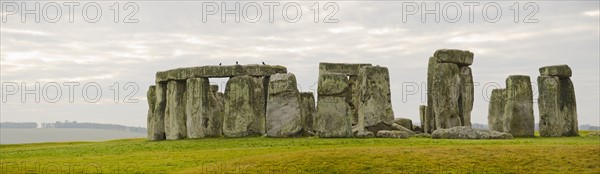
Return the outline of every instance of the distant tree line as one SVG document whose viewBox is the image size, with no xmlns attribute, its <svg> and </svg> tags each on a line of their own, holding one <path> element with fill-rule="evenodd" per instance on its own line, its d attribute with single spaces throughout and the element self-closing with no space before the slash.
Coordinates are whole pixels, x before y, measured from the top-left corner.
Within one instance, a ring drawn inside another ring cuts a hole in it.
<svg viewBox="0 0 600 174">
<path fill-rule="evenodd" d="M 41 123 L 41 128 L 73 128 L 94 129 L 98 129 L 113 130 L 133 132 L 141 133 L 145 134 L 147 133 L 147 129 L 143 127 L 133 127 L 114 124 L 92 123 L 81 122 L 73 121 L 66 121 L 62 122 L 58 121 L 54 123 Z M 28 128 L 30 129 L 34 128 L 38 128 L 38 124 L 35 122 L 0 122 L 0 128 L 7 129 L 24 129 Z"/>
<path fill-rule="evenodd" d="M 77 128 L 94 129 L 98 129 L 115 130 L 132 132 L 143 133 L 147 133 L 147 129 L 142 127 L 133 127 L 114 124 L 92 123 L 83 122 L 71 121 L 66 121 L 62 122 L 58 121 L 54 123 L 42 123 L 41 126 L 43 128 Z"/>
<path fill-rule="evenodd" d="M 0 128 L 9 129 L 18 129 L 33 128 L 37 128 L 38 124 L 34 122 L 1 122 L 0 124 Z"/>
</svg>

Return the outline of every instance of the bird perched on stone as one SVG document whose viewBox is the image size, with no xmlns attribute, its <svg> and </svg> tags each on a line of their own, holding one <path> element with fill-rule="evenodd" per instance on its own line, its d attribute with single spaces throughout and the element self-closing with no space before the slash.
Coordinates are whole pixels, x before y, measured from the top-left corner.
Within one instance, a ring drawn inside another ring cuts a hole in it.
<svg viewBox="0 0 600 174">
<path fill-rule="evenodd" d="M 267 65 L 263 62 L 262 63 L 263 65 Z"/>
<path fill-rule="evenodd" d="M 223 65 L 221 64 L 223 63 L 219 63 L 219 66 Z"/>
<path fill-rule="evenodd" d="M 236 61 L 236 65 L 238 65 L 238 61 Z"/>
</svg>

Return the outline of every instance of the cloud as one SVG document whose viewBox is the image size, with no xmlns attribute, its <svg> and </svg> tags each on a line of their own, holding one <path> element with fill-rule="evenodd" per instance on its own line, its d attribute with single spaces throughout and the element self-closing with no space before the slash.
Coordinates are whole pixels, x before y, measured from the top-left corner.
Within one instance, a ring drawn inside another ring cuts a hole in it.
<svg viewBox="0 0 600 174">
<path fill-rule="evenodd" d="M 583 13 L 584 15 L 592 17 L 596 17 L 600 16 L 600 10 L 596 10 L 592 11 L 587 11 Z"/>
<path fill-rule="evenodd" d="M 436 49 L 447 48 L 467 49 L 476 53 L 472 67 L 475 80 L 481 82 L 497 82 L 503 85 L 506 77 L 511 74 L 526 74 L 535 79 L 538 67 L 554 64 L 569 64 L 574 70 L 573 78 L 578 96 L 578 111 L 585 114 L 580 114 L 580 123 L 598 122 L 598 90 L 599 33 L 598 10 L 589 9 L 598 2 L 585 2 L 564 4 L 560 2 L 540 2 L 540 11 L 535 17 L 541 20 L 537 23 L 514 23 L 511 15 L 504 15 L 499 23 L 487 23 L 476 16 L 475 22 L 449 23 L 421 22 L 419 17 L 412 18 L 406 23 L 402 22 L 401 6 L 396 2 L 338 2 L 340 10 L 335 16 L 340 23 L 314 23 L 310 3 L 302 4 L 306 8 L 300 21 L 296 23 L 287 23 L 278 14 L 273 24 L 264 19 L 258 23 L 221 23 L 218 15 L 207 23 L 202 22 L 200 14 L 201 4 L 196 2 L 171 3 L 167 2 L 139 2 L 140 12 L 136 16 L 141 22 L 136 24 L 112 23 L 112 19 L 101 23 L 92 24 L 81 21 L 73 23 L 34 23 L 24 24 L 12 22 L 2 24 L 0 42 L 0 78 L 3 82 L 76 81 L 95 81 L 102 85 L 106 95 L 112 94 L 108 88 L 115 82 L 135 82 L 141 89 L 133 96 L 143 100 L 148 86 L 153 85 L 156 71 L 182 67 L 225 64 L 230 65 L 238 61 L 243 64 L 259 64 L 263 61 L 269 64 L 283 65 L 295 74 L 303 91 L 310 91 L 318 79 L 318 62 L 370 63 L 388 67 L 390 71 L 392 102 L 397 117 L 407 117 L 418 123 L 418 106 L 424 104 L 420 95 L 406 96 L 402 84 L 410 82 L 420 84 L 426 81 L 427 60 Z M 92 105 L 81 103 L 55 105 L 46 103 L 36 104 L 13 104 L 1 110 L 2 120 L 15 120 L 52 121 L 61 120 L 96 121 L 145 126 L 147 106 L 144 100 L 136 104 L 110 103 L 111 98 L 103 99 L 101 103 Z M 479 89 L 476 93 L 473 123 L 487 123 L 487 104 L 483 99 L 485 93 Z M 210 79 L 224 88 L 225 79 Z M 25 110 L 32 107 L 46 109 L 42 111 Z M 501 6 L 508 7 L 513 3 L 505 2 Z M 122 96 L 127 92 L 120 86 Z"/>
</svg>

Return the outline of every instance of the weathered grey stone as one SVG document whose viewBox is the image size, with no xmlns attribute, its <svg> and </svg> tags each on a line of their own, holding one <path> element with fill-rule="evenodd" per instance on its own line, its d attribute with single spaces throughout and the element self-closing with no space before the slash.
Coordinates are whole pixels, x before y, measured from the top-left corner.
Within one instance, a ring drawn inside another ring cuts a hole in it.
<svg viewBox="0 0 600 174">
<path fill-rule="evenodd" d="M 382 138 L 397 138 L 406 139 L 410 137 L 411 136 L 407 133 L 403 131 L 399 131 L 391 130 L 393 131 L 387 130 L 380 130 L 376 135 L 377 137 Z"/>
<path fill-rule="evenodd" d="M 304 122 L 303 120 L 303 126 L 302 126 L 306 132 L 314 132 L 313 126 L 314 124 L 314 120 L 316 113 L 316 107 L 315 103 L 314 94 L 311 92 L 302 92 L 300 93 L 301 97 L 302 105 L 301 104 Z"/>
<path fill-rule="evenodd" d="M 349 106 L 346 100 L 348 89 L 347 77 L 343 74 L 331 73 L 320 73 L 319 77 L 318 90 L 317 113 L 315 120 L 315 126 L 318 136 L 323 137 L 352 137 L 351 122 L 351 118 L 347 115 Z"/>
<path fill-rule="evenodd" d="M 555 65 L 551 66 L 547 66 L 539 68 L 540 75 L 545 76 L 557 76 L 563 78 L 568 78 L 572 76 L 572 72 L 571 68 L 567 65 Z"/>
<path fill-rule="evenodd" d="M 426 132 L 425 124 L 426 110 L 427 110 L 426 105 L 420 105 L 419 108 L 419 112 L 420 126 L 423 132 Z"/>
<path fill-rule="evenodd" d="M 210 123 L 205 127 L 207 128 L 205 132 L 205 137 L 218 137 L 222 136 L 223 125 L 224 113 L 224 94 L 220 92 L 212 91 L 214 92 L 209 93 L 208 102 L 209 100 L 209 106 L 210 110 L 209 115 L 210 118 L 207 123 Z"/>
<path fill-rule="evenodd" d="M 219 86 L 217 85 L 210 85 L 210 91 L 213 92 L 218 92 L 219 88 Z"/>
<path fill-rule="evenodd" d="M 358 123 L 358 107 L 360 104 L 360 100 L 361 90 L 359 81 L 358 76 L 349 76 L 348 84 L 350 89 L 348 95 L 346 99 L 349 106 L 349 113 L 348 113 L 351 119 L 352 123 L 352 125 L 357 125 Z"/>
<path fill-rule="evenodd" d="M 538 76 L 538 88 L 539 93 L 538 104 L 540 116 L 539 129 L 540 135 L 546 137 L 573 136 L 578 136 L 578 126 L 575 95 L 572 81 L 568 78 L 560 78 L 556 76 Z"/>
<path fill-rule="evenodd" d="M 505 89 L 493 89 L 490 99 L 488 110 L 488 124 L 489 130 L 503 132 L 503 124 L 504 110 L 506 103 L 506 98 Z"/>
<path fill-rule="evenodd" d="M 223 109 L 221 100 L 216 98 L 216 92 L 211 91 L 212 89 L 207 78 L 191 78 L 186 81 L 186 89 L 187 99 L 186 105 L 187 122 L 186 120 L 188 138 L 193 138 L 216 137 L 220 136 L 222 132 Z"/>
<path fill-rule="evenodd" d="M 238 76 L 230 79 L 227 84 L 225 91 L 225 102 L 224 106 L 225 113 L 223 121 L 223 135 L 227 137 L 261 136 L 264 132 L 264 112 L 261 112 L 265 106 L 261 104 L 264 103 L 264 98 L 262 93 L 256 91 L 256 89 L 262 87 L 262 83 L 258 83 L 255 78 L 248 76 Z"/>
<path fill-rule="evenodd" d="M 166 139 L 165 128 L 165 119 L 167 99 L 166 95 L 167 93 L 167 83 L 156 83 L 154 91 L 155 100 L 154 102 L 155 104 L 153 108 L 152 107 L 149 109 L 154 109 L 152 117 L 154 117 L 148 121 L 151 123 L 148 127 L 148 137 L 150 141 L 164 140 Z M 152 100 L 150 95 L 153 95 L 151 94 L 148 95 L 148 100 Z"/>
<path fill-rule="evenodd" d="M 167 83 L 166 108 L 165 125 L 166 139 L 171 140 L 179 139 L 183 139 L 187 137 L 186 120 L 186 92 L 185 94 L 186 86 L 186 81 L 170 81 Z"/>
<path fill-rule="evenodd" d="M 438 63 L 434 69 L 435 72 L 433 76 L 433 91 L 430 91 L 434 94 L 432 95 L 433 103 L 433 110 L 435 113 L 435 117 L 436 129 L 450 128 L 457 126 L 461 126 L 461 120 L 459 114 L 459 107 L 458 105 L 461 81 L 459 75 L 459 69 L 457 65 L 449 63 Z"/>
<path fill-rule="evenodd" d="M 208 117 L 209 111 L 210 109 L 208 105 L 208 96 L 210 92 L 209 81 L 207 78 L 191 78 L 186 80 L 186 93 L 187 97 L 186 106 L 186 116 L 187 134 L 188 138 L 204 138 L 204 125 L 208 125 L 208 119 L 211 117 Z"/>
<path fill-rule="evenodd" d="M 270 77 L 267 106 L 266 118 L 267 136 L 274 137 L 294 137 L 301 136 L 303 129 L 302 125 L 304 125 L 301 109 L 301 98 L 298 90 L 295 76 L 290 73 L 285 74 L 275 74 Z"/>
<path fill-rule="evenodd" d="M 436 118 L 435 113 L 433 107 L 433 95 L 434 91 L 433 86 L 434 75 L 436 74 L 435 69 L 437 65 L 437 61 L 435 57 L 430 57 L 428 62 L 427 83 L 427 105 L 425 115 L 424 124 L 429 125 L 424 127 L 426 127 L 425 133 L 432 133 L 436 128 L 436 122 L 435 124 Z"/>
<path fill-rule="evenodd" d="M 247 75 L 252 76 L 269 76 L 273 74 L 280 73 L 287 73 L 287 68 L 282 66 L 274 65 L 276 66 L 268 65 L 254 65 L 242 65 L 220 66 L 207 66 L 193 67 L 179 68 L 165 71 L 157 72 L 156 75 L 156 82 L 162 82 L 170 80 L 185 80 L 189 78 L 200 77 L 210 78 L 213 77 L 230 77 Z"/>
<path fill-rule="evenodd" d="M 404 132 L 410 136 L 415 134 L 416 133 L 411 130 L 405 127 L 395 123 L 394 122 L 391 126 L 391 129 L 388 130 L 400 131 Z"/>
<path fill-rule="evenodd" d="M 387 67 L 371 66 L 366 66 L 361 68 L 359 72 L 360 96 L 360 103 L 358 107 L 358 114 L 359 120 L 358 125 L 361 125 L 370 131 L 376 134 L 380 130 L 390 130 L 385 125 L 388 127 L 394 122 L 394 115 L 391 103 L 391 95 L 389 81 L 389 73 Z"/>
<path fill-rule="evenodd" d="M 355 134 L 355 138 L 370 138 L 375 137 L 373 132 L 365 131 L 360 131 L 362 132 L 358 132 Z"/>
<path fill-rule="evenodd" d="M 531 84 L 529 76 L 519 75 L 512 75 L 507 78 L 506 83 L 506 102 L 503 119 L 503 132 L 509 133 L 516 137 L 530 137 L 534 136 L 534 127 L 533 104 L 533 97 Z"/>
<path fill-rule="evenodd" d="M 467 66 L 462 66 L 464 67 L 460 67 L 460 75 L 459 73 L 461 83 L 460 88 L 460 95 L 458 103 L 459 107 L 459 112 L 462 125 L 462 126 L 466 126 L 470 127 L 471 125 L 471 112 L 473 108 L 474 94 L 474 90 L 473 79 L 472 75 L 471 68 Z"/>
<path fill-rule="evenodd" d="M 152 141 L 163 140 L 165 139 L 164 126 L 164 117 L 160 118 L 156 116 L 159 114 L 154 114 L 157 102 L 156 89 L 157 88 L 154 85 L 150 86 L 147 93 L 147 97 L 149 108 L 148 110 L 147 121 L 148 140 Z"/>
<path fill-rule="evenodd" d="M 395 118 L 394 121 L 394 123 L 398 124 L 412 131 L 413 126 L 412 122 L 413 121 L 407 118 Z"/>
<path fill-rule="evenodd" d="M 467 66 L 472 64 L 473 62 L 473 56 L 474 58 L 473 52 L 454 49 L 439 49 L 441 50 L 437 50 L 434 54 L 434 56 L 439 63 L 452 63 L 463 66 Z"/>
<path fill-rule="evenodd" d="M 266 106 L 268 95 L 268 87 L 270 79 L 270 77 L 252 77 L 253 80 L 255 85 L 254 90 L 256 105 L 261 107 L 256 108 L 258 115 L 260 115 L 260 120 L 259 124 L 260 126 L 260 130 L 259 130 L 261 134 L 266 134 L 266 112 L 267 106 Z"/>
<path fill-rule="evenodd" d="M 320 75 L 319 73 L 318 94 L 321 95 L 327 95 L 332 96 L 334 95 L 342 97 L 346 97 L 349 90 L 348 80 L 346 75 L 341 74 L 337 73 L 321 73 Z"/>
<path fill-rule="evenodd" d="M 470 127 L 463 126 L 454 127 L 449 129 L 438 129 L 434 131 L 431 135 L 432 138 L 437 139 L 512 139 L 513 137 L 511 134 L 500 132 L 488 130 L 475 129 Z"/>
<path fill-rule="evenodd" d="M 419 126 L 417 125 L 413 125 L 412 130 L 414 131 L 412 132 L 419 133 L 423 133 L 423 129 Z"/>
<path fill-rule="evenodd" d="M 428 71 L 427 92 L 428 90 L 427 98 L 428 102 L 423 120 L 423 125 L 424 131 L 430 133 L 434 130 L 440 128 L 448 128 L 456 126 L 471 126 L 471 113 L 473 105 L 474 93 L 473 79 L 471 70 L 468 66 L 473 63 L 473 52 L 453 49 L 442 49 L 436 51 L 433 57 L 429 57 Z M 443 115 L 438 114 L 443 113 Z"/>
<path fill-rule="evenodd" d="M 319 65 L 319 74 L 328 73 L 334 73 L 343 74 L 349 77 L 348 80 L 349 91 L 346 93 L 348 97 L 347 96 L 346 100 L 349 106 L 348 114 L 351 118 L 352 125 L 358 124 L 358 106 L 360 102 L 359 100 L 360 94 L 360 89 L 358 81 L 358 76 L 360 68 L 367 66 L 371 66 L 371 64 L 359 64 L 337 63 L 333 63 L 321 62 Z"/>
<path fill-rule="evenodd" d="M 322 62 L 319 65 L 319 73 L 339 73 L 344 74 L 347 76 L 357 76 L 361 67 L 367 66 L 371 66 L 371 64 L 365 64 L 367 63 L 359 64 L 338 63 L 334 63 Z"/>
</svg>

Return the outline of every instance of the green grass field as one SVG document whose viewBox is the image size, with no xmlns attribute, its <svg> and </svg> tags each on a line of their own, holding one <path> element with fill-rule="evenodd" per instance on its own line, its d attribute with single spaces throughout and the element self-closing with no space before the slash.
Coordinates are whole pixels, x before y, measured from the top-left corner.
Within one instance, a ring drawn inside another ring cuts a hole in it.
<svg viewBox="0 0 600 174">
<path fill-rule="evenodd" d="M 443 140 L 424 138 L 396 139 L 383 139 L 379 138 L 359 139 L 292 138 L 286 139 L 257 137 L 251 138 L 220 138 L 151 142 L 141 139 L 129 139 L 101 142 L 82 142 L 0 145 L 1 173 L 26 173 L 30 172 L 41 173 L 157 173 L 438 173 L 442 172 L 447 173 L 600 173 L 600 136 L 590 137 L 583 131 L 581 137 L 549 138 L 518 138 L 511 140 Z"/>
</svg>

